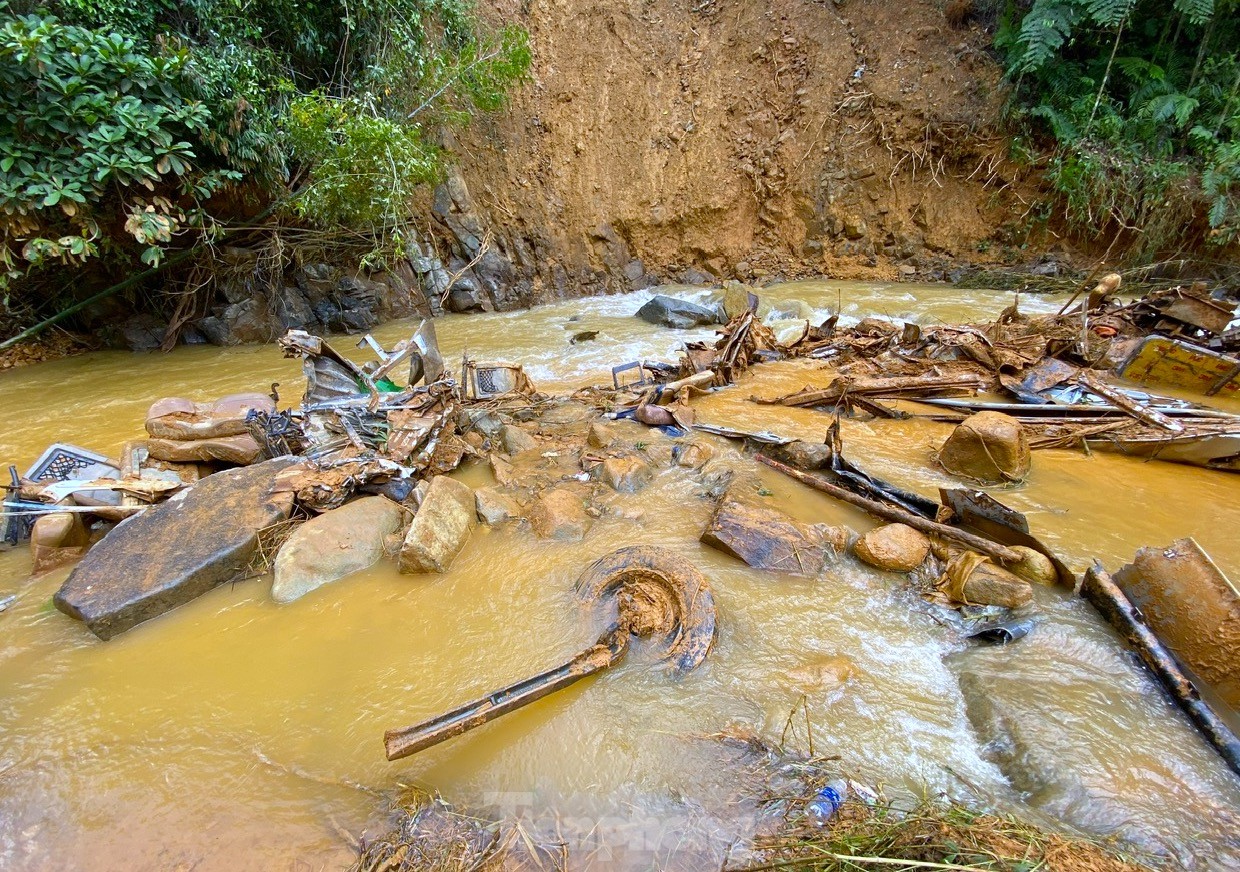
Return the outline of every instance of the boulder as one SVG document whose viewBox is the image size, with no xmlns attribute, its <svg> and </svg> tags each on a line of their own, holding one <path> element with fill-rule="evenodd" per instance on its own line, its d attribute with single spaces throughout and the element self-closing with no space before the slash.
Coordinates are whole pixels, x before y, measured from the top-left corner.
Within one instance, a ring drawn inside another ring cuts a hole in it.
<svg viewBox="0 0 1240 872">
<path fill-rule="evenodd" d="M 582 500 L 573 492 L 565 488 L 557 488 L 544 493 L 534 502 L 529 514 L 529 521 L 534 532 L 539 538 L 567 541 L 581 541 L 590 526 L 590 520 L 585 511 Z"/>
<path fill-rule="evenodd" d="M 523 429 L 514 425 L 506 424 L 500 428 L 498 436 L 506 454 L 513 455 L 539 447 L 536 439 Z"/>
<path fill-rule="evenodd" d="M 779 511 L 742 502 L 729 494 L 721 500 L 700 538 L 702 542 L 741 560 L 753 568 L 779 571 L 803 577 L 816 577 L 825 566 L 830 545 L 826 528 L 801 524 Z"/>
<path fill-rule="evenodd" d="M 399 505 L 382 496 L 367 496 L 312 518 L 294 530 L 278 551 L 274 565 L 274 577 L 271 590 L 273 599 L 282 603 L 291 602 L 321 586 L 373 565 L 383 556 L 385 540 L 402 526 L 406 512 Z"/>
<path fill-rule="evenodd" d="M 292 494 L 272 494 L 277 474 L 296 463 L 292 458 L 279 458 L 251 466 L 215 473 L 166 501 L 122 522 L 85 555 L 53 599 L 58 610 L 85 622 L 93 634 L 105 640 L 200 596 L 220 584 L 244 578 L 258 546 L 259 531 L 287 518 L 292 508 Z"/>
<path fill-rule="evenodd" d="M 58 512 L 41 516 L 35 522 L 31 531 L 30 542 L 33 575 L 38 575 L 80 559 L 90 547 L 90 535 L 79 512 Z"/>
<path fill-rule="evenodd" d="M 721 311 L 690 302 L 662 295 L 656 295 L 638 310 L 636 316 L 652 324 L 681 329 L 704 325 L 724 323 L 725 317 Z"/>
<path fill-rule="evenodd" d="M 261 450 L 256 441 L 249 434 L 226 437 L 180 441 L 165 439 L 147 439 L 144 444 L 152 459 L 177 463 L 216 461 L 239 465 L 249 465 L 258 460 Z"/>
<path fill-rule="evenodd" d="M 608 457 L 598 468 L 599 479 L 618 492 L 633 493 L 645 487 L 653 477 L 654 471 L 650 465 L 634 457 L 617 456 L 619 457 Z"/>
<path fill-rule="evenodd" d="M 433 479 L 410 526 L 400 553 L 399 568 L 402 573 L 446 572 L 464 546 L 477 522 L 476 499 L 473 489 L 464 484 L 441 474 Z"/>
<path fill-rule="evenodd" d="M 922 532 L 903 524 L 893 523 L 875 528 L 861 536 L 853 546 L 854 555 L 863 562 L 880 569 L 896 572 L 909 572 L 922 564 L 930 552 L 930 541 Z"/>
<path fill-rule="evenodd" d="M 834 458 L 834 451 L 831 445 L 824 443 L 813 443 L 797 440 L 781 445 L 773 445 L 763 448 L 767 453 L 776 459 L 795 467 L 806 470 L 813 470 L 829 468 Z"/>
<path fill-rule="evenodd" d="M 973 414 L 957 425 L 938 453 L 938 462 L 950 473 L 986 484 L 997 484 L 1021 480 L 1028 472 L 1031 465 L 1030 449 L 1022 424 L 1009 416 L 991 410 Z"/>
<path fill-rule="evenodd" d="M 178 441 L 208 439 L 249 434 L 245 419 L 252 409 L 270 414 L 275 411 L 275 403 L 269 396 L 257 393 L 243 393 L 226 396 L 211 403 L 198 403 L 178 397 L 164 398 L 156 401 L 148 410 L 145 427 L 151 437 Z"/>
<path fill-rule="evenodd" d="M 480 521 L 489 526 L 495 526 L 521 517 L 522 512 L 520 504 L 514 497 L 495 487 L 484 487 L 475 491 L 476 511 Z"/>
<path fill-rule="evenodd" d="M 742 283 L 730 280 L 724 283 L 723 305 L 725 316 L 729 320 L 737 317 L 752 307 L 757 308 L 757 297 L 751 293 L 750 288 Z"/>
</svg>

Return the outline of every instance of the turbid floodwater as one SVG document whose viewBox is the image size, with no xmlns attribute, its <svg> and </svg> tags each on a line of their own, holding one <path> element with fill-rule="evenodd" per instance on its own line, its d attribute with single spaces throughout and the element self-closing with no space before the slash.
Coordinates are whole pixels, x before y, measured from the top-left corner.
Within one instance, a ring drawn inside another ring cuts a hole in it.
<svg viewBox="0 0 1240 872">
<path fill-rule="evenodd" d="M 616 494 L 581 543 L 543 542 L 523 527 L 479 528 L 448 574 L 405 577 L 385 562 L 283 606 L 271 601 L 269 576 L 227 586 L 103 644 L 49 603 L 68 569 L 32 580 L 26 548 L 0 552 L 0 594 L 18 597 L 0 616 L 0 869 L 326 869 L 346 867 L 354 855 L 341 833 L 379 832 L 389 794 L 407 783 L 438 790 L 461 806 L 516 813 L 577 843 L 577 863 L 620 868 L 718 868 L 731 843 L 749 832 L 749 813 L 737 797 L 738 762 L 710 735 L 747 730 L 801 749 L 809 744 L 803 718 L 785 731 L 791 709 L 806 712 L 817 754 L 837 755 L 845 773 L 899 795 L 945 794 L 1059 820 L 1096 836 L 1111 835 L 1201 869 L 1240 868 L 1240 784 L 1085 603 L 1064 589 L 1037 589 L 1036 631 L 1007 648 L 972 647 L 902 581 L 842 557 L 814 580 L 757 572 L 697 541 L 713 506 L 691 475 L 668 469 L 637 494 Z M 560 662 L 594 639 L 573 602 L 572 585 L 588 562 L 620 546 L 656 544 L 681 554 L 710 578 L 719 611 L 720 639 L 705 665 L 678 679 L 634 661 L 410 759 L 387 763 L 381 736 Z M 1110 454 L 1043 450 L 1024 484 L 991 492 L 1028 516 L 1033 529 L 1077 571 L 1096 558 L 1115 569 L 1142 547 L 1193 535 L 1226 573 L 1240 577 L 1240 476 Z M 0 432 L 0 460 L 23 469 L 52 441 L 72 442 L 108 455 L 139 434 L 150 402 L 171 394 L 202 400 L 279 383 L 284 405 L 298 401 L 303 385 L 299 364 L 270 347 L 183 347 L 166 356 L 100 352 L 0 374 L 5 426 Z M 542 392 L 608 382 L 610 366 L 638 358 L 671 360 L 684 341 L 711 337 L 710 329 L 679 331 L 650 326 L 632 316 L 649 293 L 556 303 L 524 312 L 446 317 L 436 323 L 444 357 L 520 362 Z M 800 282 L 768 289 L 777 331 L 838 308 L 848 319 L 876 315 L 926 324 L 991 318 L 1011 302 L 1010 295 L 940 286 Z M 830 420 L 820 412 L 755 405 L 748 397 L 778 395 L 831 378 L 818 361 L 761 365 L 732 387 L 695 401 L 700 421 L 820 441 Z M 844 450 L 868 471 L 925 494 L 959 484 L 931 463 L 948 426 L 911 420 L 843 423 Z M 763 468 L 759 496 L 799 518 L 869 528 L 872 520 Z M 391 323 L 375 334 L 388 345 L 408 333 L 410 323 Z M 456 473 L 472 485 L 490 480 L 484 465 Z M 1060 301 L 1026 298 L 1026 311 L 1053 311 Z M 569 345 L 571 335 L 597 329 L 597 340 Z M 841 682 L 809 679 L 821 665 Z"/>
</svg>

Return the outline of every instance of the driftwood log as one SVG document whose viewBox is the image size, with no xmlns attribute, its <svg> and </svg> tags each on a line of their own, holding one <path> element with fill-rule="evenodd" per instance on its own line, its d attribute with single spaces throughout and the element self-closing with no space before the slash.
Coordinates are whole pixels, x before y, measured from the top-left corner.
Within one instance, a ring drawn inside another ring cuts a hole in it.
<svg viewBox="0 0 1240 872">
<path fill-rule="evenodd" d="M 1240 776 L 1240 740 L 1200 696 L 1196 688 L 1155 634 L 1146 624 L 1142 615 L 1099 563 L 1095 562 L 1085 575 L 1080 594 L 1094 606 L 1132 648 L 1234 772 Z"/>
<path fill-rule="evenodd" d="M 844 488 L 826 481 L 822 477 L 808 473 L 775 460 L 762 454 L 757 454 L 756 460 L 805 484 L 814 489 L 828 494 L 886 520 L 907 525 L 924 533 L 951 539 L 1003 563 L 1015 563 L 1021 561 L 1021 555 L 1006 546 L 948 525 L 935 522 L 900 508 L 860 496 Z"/>
</svg>

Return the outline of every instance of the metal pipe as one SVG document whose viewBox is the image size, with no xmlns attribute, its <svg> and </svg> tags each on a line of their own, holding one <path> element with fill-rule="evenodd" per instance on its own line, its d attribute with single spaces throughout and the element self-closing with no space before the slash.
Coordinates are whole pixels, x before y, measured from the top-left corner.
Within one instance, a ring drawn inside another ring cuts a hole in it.
<svg viewBox="0 0 1240 872">
<path fill-rule="evenodd" d="M 607 668 L 620 661 L 628 650 L 630 632 L 613 626 L 594 644 L 560 666 L 510 685 L 444 714 L 412 726 L 386 732 L 384 738 L 387 760 L 395 760 L 412 755 L 491 721 L 505 714 L 525 706 Z"/>
</svg>

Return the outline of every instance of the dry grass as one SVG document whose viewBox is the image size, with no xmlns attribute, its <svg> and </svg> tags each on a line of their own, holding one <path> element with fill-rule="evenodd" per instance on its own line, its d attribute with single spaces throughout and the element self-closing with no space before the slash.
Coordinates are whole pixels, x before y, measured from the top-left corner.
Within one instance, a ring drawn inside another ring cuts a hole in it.
<svg viewBox="0 0 1240 872">
<path fill-rule="evenodd" d="M 1010 872 L 1136 872 L 1151 868 L 1126 858 L 1100 844 L 1051 833 L 1013 818 L 975 812 L 956 804 L 926 801 L 905 812 L 884 801 L 873 806 L 850 800 L 825 827 L 805 817 L 791 818 L 786 827 L 774 836 L 763 838 L 755 845 L 763 861 L 743 868 L 743 872 L 778 869 L 853 872 L 860 870 L 994 870 Z"/>
</svg>

